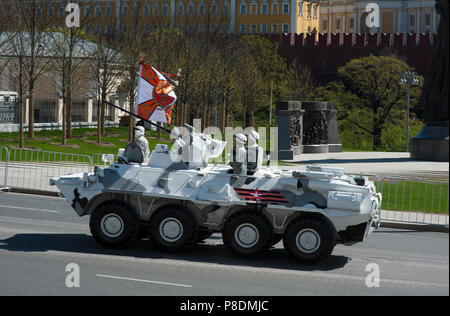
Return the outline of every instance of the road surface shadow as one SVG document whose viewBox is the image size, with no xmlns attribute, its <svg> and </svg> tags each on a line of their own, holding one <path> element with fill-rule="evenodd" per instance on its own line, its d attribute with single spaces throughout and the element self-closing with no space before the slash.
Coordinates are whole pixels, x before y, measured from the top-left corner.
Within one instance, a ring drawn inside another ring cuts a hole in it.
<svg viewBox="0 0 450 316">
<path fill-rule="evenodd" d="M 363 158 L 357 159 L 341 158 L 343 159 L 335 158 L 328 158 L 330 159 L 307 160 L 293 161 L 288 161 L 289 163 L 300 164 L 332 164 L 363 163 L 393 163 L 413 161 L 417 161 L 410 158 Z"/>
<path fill-rule="evenodd" d="M 222 243 L 216 244 L 218 237 L 214 235 L 203 243 L 196 245 L 189 253 L 167 253 L 160 251 L 150 240 L 141 240 L 136 242 L 131 246 L 122 250 L 104 248 L 95 242 L 91 236 L 84 234 L 34 234 L 17 234 L 5 240 L 0 240 L 0 249 L 9 251 L 28 252 L 39 252 L 56 251 L 91 254 L 121 256 L 152 259 L 169 259 L 189 261 L 193 262 L 212 263 L 227 265 L 270 268 L 290 270 L 313 271 L 328 271 L 338 269 L 343 267 L 351 260 L 347 257 L 343 256 L 331 256 L 321 263 L 313 266 L 300 264 L 294 261 L 283 248 L 278 245 L 274 248 L 270 249 L 262 258 L 250 259 L 244 259 L 236 257 L 227 250 Z"/>
</svg>

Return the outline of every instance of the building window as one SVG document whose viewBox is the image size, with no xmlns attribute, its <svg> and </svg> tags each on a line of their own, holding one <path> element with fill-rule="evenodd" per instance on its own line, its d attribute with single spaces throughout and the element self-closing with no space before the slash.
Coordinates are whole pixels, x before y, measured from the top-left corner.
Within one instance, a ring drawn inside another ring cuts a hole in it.
<svg viewBox="0 0 450 316">
<path fill-rule="evenodd" d="M 336 31 L 340 31 L 341 27 L 341 19 L 342 18 L 338 17 L 336 19 Z"/>
<path fill-rule="evenodd" d="M 169 14 L 169 10 L 168 5 L 169 4 L 165 3 L 162 6 L 162 15 L 164 16 L 168 16 Z"/>
<path fill-rule="evenodd" d="M 430 33 L 431 31 L 431 21 L 432 17 L 431 12 L 427 11 L 425 14 L 424 21 L 425 26 L 424 27 L 424 32 L 426 33 Z"/>
<path fill-rule="evenodd" d="M 94 13 L 95 17 L 99 17 L 101 14 L 101 7 L 98 5 L 97 5 L 94 10 Z"/>
<path fill-rule="evenodd" d="M 190 24 L 188 26 L 187 24 L 187 29 L 186 29 L 188 33 L 194 33 L 194 25 Z"/>
<path fill-rule="evenodd" d="M 272 24 L 271 27 L 271 32 L 274 33 L 278 33 L 278 24 Z"/>
<path fill-rule="evenodd" d="M 283 12 L 281 13 L 285 14 L 289 14 L 289 7 L 290 7 L 289 3 L 283 3 L 282 10 L 283 8 Z"/>
<path fill-rule="evenodd" d="M 285 33 L 289 33 L 289 24 L 283 24 L 282 27 L 282 32 Z"/>
<path fill-rule="evenodd" d="M 318 5 L 314 5 L 313 8 L 313 16 L 316 20 L 318 17 Z"/>
<path fill-rule="evenodd" d="M 139 13 L 139 7 L 136 5 L 134 6 L 133 7 L 132 13 L 134 17 L 137 17 Z"/>
<path fill-rule="evenodd" d="M 86 5 L 84 8 L 84 13 L 85 17 L 89 17 L 91 13 L 91 10 L 89 5 Z"/>
<path fill-rule="evenodd" d="M 267 34 L 268 31 L 267 24 L 261 24 L 261 33 L 263 34 Z"/>
<path fill-rule="evenodd" d="M 217 15 L 217 5 L 216 3 L 212 3 L 210 7 L 210 14 L 213 15 Z"/>
<path fill-rule="evenodd" d="M 123 25 L 122 29 L 122 33 L 127 33 L 128 31 L 128 26 L 127 25 Z"/>
<path fill-rule="evenodd" d="M 326 19 L 324 19 L 322 23 L 322 29 L 323 31 L 327 31 L 328 29 L 328 20 Z"/>
<path fill-rule="evenodd" d="M 299 16 L 303 16 L 303 1 L 301 1 L 298 3 L 299 11 Z"/>
<path fill-rule="evenodd" d="M 205 5 L 206 4 L 202 3 L 200 4 L 199 5 L 199 10 L 198 8 L 199 14 L 200 15 L 205 15 Z"/>
<path fill-rule="evenodd" d="M 350 30 L 353 30 L 355 26 L 355 21 L 354 17 L 350 17 L 349 22 L 349 26 Z"/>
<path fill-rule="evenodd" d="M 250 9 L 250 14 L 253 15 L 257 15 L 257 5 L 256 3 L 252 3 Z"/>
<path fill-rule="evenodd" d="M 128 16 L 128 8 L 127 4 L 124 4 L 122 8 L 122 16 Z"/>
<path fill-rule="evenodd" d="M 143 15 L 145 16 L 149 16 L 150 14 L 150 7 L 148 3 L 147 2 L 144 6 Z"/>
<path fill-rule="evenodd" d="M 107 4 L 105 8 L 105 14 L 107 17 L 111 17 L 112 15 L 112 8 L 110 4 Z"/>
<path fill-rule="evenodd" d="M 217 25 L 215 24 L 211 24 L 210 27 L 210 33 L 215 33 L 217 30 Z"/>
<path fill-rule="evenodd" d="M 241 34 L 245 34 L 246 32 L 246 24 L 240 24 L 239 30 Z"/>
<path fill-rule="evenodd" d="M 243 3 L 241 3 L 240 8 L 240 15 L 246 15 L 247 13 L 247 4 Z"/>
<path fill-rule="evenodd" d="M 105 34 L 107 35 L 111 34 L 111 26 L 109 25 L 105 25 Z"/>
<path fill-rule="evenodd" d="M 54 15 L 54 9 L 52 5 L 51 4 L 48 8 L 47 12 L 47 16 L 49 17 L 53 17 Z"/>
<path fill-rule="evenodd" d="M 184 15 L 184 7 L 183 3 L 179 3 L 178 5 L 177 14 L 180 16 Z"/>
<path fill-rule="evenodd" d="M 311 18 L 312 14 L 312 5 L 310 2 L 307 6 L 307 17 L 310 18 Z"/>
<path fill-rule="evenodd" d="M 307 31 L 307 33 L 311 33 L 311 26 L 308 26 Z"/>
<path fill-rule="evenodd" d="M 278 3 L 274 2 L 272 4 L 272 14 L 274 15 L 279 13 L 278 10 Z"/>
<path fill-rule="evenodd" d="M 194 15 L 194 5 L 193 3 L 189 3 L 188 6 L 188 15 Z"/>
<path fill-rule="evenodd" d="M 222 24 L 222 33 L 227 34 L 229 33 L 229 25 L 227 24 Z"/>
<path fill-rule="evenodd" d="M 416 20 L 416 16 L 415 12 L 411 12 L 409 15 L 409 31 L 410 33 L 414 33 L 415 32 Z"/>
<path fill-rule="evenodd" d="M 94 30 L 94 34 L 97 35 L 100 33 L 100 26 L 99 25 L 95 25 Z"/>
<path fill-rule="evenodd" d="M 257 25 L 255 24 L 251 24 L 250 27 L 250 34 L 256 34 L 257 32 Z"/>
<path fill-rule="evenodd" d="M 198 27 L 198 31 L 199 33 L 203 33 L 204 31 L 204 24 L 199 24 Z"/>
<path fill-rule="evenodd" d="M 159 15 L 159 4 L 157 3 L 153 3 L 152 8 L 152 15 L 155 16 Z"/>
<path fill-rule="evenodd" d="M 224 3 L 222 8 L 222 12 L 224 16 L 228 16 L 229 14 L 229 5 L 228 3 Z"/>
<path fill-rule="evenodd" d="M 90 32 L 90 26 L 85 26 L 84 30 L 85 34 L 89 34 Z"/>
<path fill-rule="evenodd" d="M 64 5 L 60 5 L 58 11 L 59 18 L 60 17 L 64 17 L 65 13 L 65 9 Z"/>
<path fill-rule="evenodd" d="M 267 15 L 268 13 L 268 4 L 266 3 L 262 3 L 261 6 L 261 14 L 263 15 Z"/>
</svg>

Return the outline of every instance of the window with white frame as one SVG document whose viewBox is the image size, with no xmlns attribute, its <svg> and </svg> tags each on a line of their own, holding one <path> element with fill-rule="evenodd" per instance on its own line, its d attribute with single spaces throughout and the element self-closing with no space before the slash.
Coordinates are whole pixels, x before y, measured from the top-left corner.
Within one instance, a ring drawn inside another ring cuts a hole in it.
<svg viewBox="0 0 450 316">
<path fill-rule="evenodd" d="M 53 17 L 54 15 L 54 8 L 51 4 L 50 6 L 48 6 L 47 12 L 47 16 L 49 17 Z"/>
<path fill-rule="evenodd" d="M 203 33 L 205 31 L 204 24 L 198 24 L 198 31 L 199 33 Z"/>
<path fill-rule="evenodd" d="M 245 34 L 246 32 L 246 24 L 240 24 L 239 28 L 239 32 L 242 34 Z"/>
<path fill-rule="evenodd" d="M 303 16 L 303 1 L 299 1 L 298 4 L 298 8 L 299 8 L 298 12 L 299 16 Z"/>
<path fill-rule="evenodd" d="M 112 9 L 111 4 L 106 4 L 105 9 L 105 14 L 107 17 L 111 17 L 112 15 Z"/>
<path fill-rule="evenodd" d="M 282 32 L 285 33 L 289 33 L 289 24 L 286 24 L 286 23 L 282 25 Z"/>
<path fill-rule="evenodd" d="M 323 31 L 327 31 L 328 29 L 328 20 L 326 19 L 325 18 L 322 22 L 322 29 Z"/>
<path fill-rule="evenodd" d="M 155 16 L 159 15 L 159 3 L 155 2 L 153 2 L 152 7 L 152 15 Z"/>
<path fill-rule="evenodd" d="M 416 20 L 416 16 L 415 12 L 410 12 L 409 15 L 409 32 L 413 33 L 415 32 Z"/>
<path fill-rule="evenodd" d="M 272 1 L 272 3 L 271 10 L 273 15 L 277 15 L 279 12 L 279 6 L 277 1 Z"/>
<path fill-rule="evenodd" d="M 101 9 L 100 5 L 96 5 L 94 11 L 94 15 L 95 17 L 99 17 L 101 14 Z"/>
<path fill-rule="evenodd" d="M 227 23 L 223 23 L 225 24 L 222 24 L 222 33 L 224 34 L 228 34 L 229 32 L 229 25 Z"/>
<path fill-rule="evenodd" d="M 272 24 L 271 27 L 271 33 L 278 33 L 278 24 Z"/>
<path fill-rule="evenodd" d="M 139 8 L 136 3 L 133 7 L 132 12 L 132 14 L 135 18 L 136 17 L 139 15 Z"/>
<path fill-rule="evenodd" d="M 261 14 L 263 15 L 267 15 L 268 13 L 268 4 L 267 2 L 263 2 L 261 5 Z"/>
<path fill-rule="evenodd" d="M 253 0 L 251 4 L 250 5 L 250 14 L 253 15 L 257 15 L 257 3 Z"/>
<path fill-rule="evenodd" d="M 163 3 L 162 6 L 161 12 L 163 16 L 168 16 L 169 14 L 169 7 L 167 3 Z"/>
<path fill-rule="evenodd" d="M 104 33 L 107 35 L 111 34 L 111 27 L 108 23 L 106 26 L 105 24 L 105 28 Z"/>
<path fill-rule="evenodd" d="M 210 10 L 210 14 L 213 15 L 217 15 L 217 3 L 213 2 L 212 4 L 211 2 Z"/>
<path fill-rule="evenodd" d="M 312 14 L 312 5 L 310 2 L 307 6 L 307 18 L 311 18 Z"/>
<path fill-rule="evenodd" d="M 263 34 L 267 34 L 268 32 L 268 28 L 267 24 L 261 24 L 261 33 Z"/>
<path fill-rule="evenodd" d="M 187 32 L 190 33 L 194 33 L 194 25 L 190 24 L 188 25 L 187 26 Z"/>
<path fill-rule="evenodd" d="M 41 5 L 37 5 L 36 10 L 36 17 L 41 17 L 42 15 L 42 10 Z M 1 17 L 1 12 L 0 15 Z"/>
<path fill-rule="evenodd" d="M 354 30 L 355 26 L 355 19 L 354 17 L 350 17 L 349 22 L 349 28 L 350 30 Z"/>
<path fill-rule="evenodd" d="M 210 27 L 210 33 L 215 33 L 217 30 L 217 24 L 211 24 Z"/>
<path fill-rule="evenodd" d="M 223 16 L 228 16 L 229 14 L 229 6 L 228 2 L 224 2 L 222 8 L 222 12 Z"/>
<path fill-rule="evenodd" d="M 250 27 L 250 34 L 256 34 L 257 32 L 257 25 L 255 24 L 251 24 Z"/>
<path fill-rule="evenodd" d="M 338 17 L 336 19 L 336 26 L 335 24 L 336 30 L 337 32 L 341 30 L 341 19 L 342 18 Z"/>
<path fill-rule="evenodd" d="M 122 16 L 128 16 L 128 6 L 125 2 L 124 5 L 122 7 Z"/>
<path fill-rule="evenodd" d="M 177 11 L 177 15 L 181 16 L 184 15 L 184 4 L 181 2 L 178 3 Z"/>
<path fill-rule="evenodd" d="M 424 32 L 426 33 L 430 33 L 431 31 L 432 15 L 430 11 L 426 11 L 424 17 Z"/>
<path fill-rule="evenodd" d="M 60 5 L 58 9 L 58 15 L 59 17 L 63 17 L 65 14 L 65 7 L 64 5 Z"/>
<path fill-rule="evenodd" d="M 194 9 L 194 5 L 191 1 L 188 5 L 188 15 L 194 15 L 195 11 Z"/>
<path fill-rule="evenodd" d="M 247 13 L 247 4 L 245 2 L 241 2 L 240 7 L 240 15 L 246 15 Z"/>
<path fill-rule="evenodd" d="M 199 6 L 198 11 L 199 15 L 205 15 L 205 5 L 204 3 L 200 3 Z"/>
<path fill-rule="evenodd" d="M 313 7 L 313 18 L 316 19 L 318 18 L 318 6 L 316 3 Z"/>
<path fill-rule="evenodd" d="M 290 6 L 289 2 L 284 2 L 282 5 L 282 13 L 285 14 L 289 14 Z"/>
</svg>

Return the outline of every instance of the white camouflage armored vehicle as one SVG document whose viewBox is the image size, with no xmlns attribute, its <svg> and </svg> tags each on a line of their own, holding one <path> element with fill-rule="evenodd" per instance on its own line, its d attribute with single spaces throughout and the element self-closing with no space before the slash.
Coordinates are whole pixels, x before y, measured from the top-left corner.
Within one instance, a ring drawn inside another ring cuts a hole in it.
<svg viewBox="0 0 450 316">
<path fill-rule="evenodd" d="M 236 254 L 246 257 L 259 256 L 282 239 L 286 250 L 299 261 L 309 264 L 318 262 L 330 255 L 337 243 L 350 244 L 363 241 L 379 224 L 381 194 L 376 192 L 375 184 L 365 177 L 345 175 L 342 169 L 307 165 L 306 170 L 284 171 L 246 162 L 226 164 L 208 164 L 210 158 L 220 157 L 226 143 L 191 130 L 189 141 L 184 143 L 181 138 L 175 139 L 171 151 L 167 145 L 158 145 L 151 153 L 148 164 L 144 164 L 142 155 L 135 145 L 131 144 L 121 154 L 118 161 L 105 168 L 96 167 L 93 173 L 74 174 L 50 179 L 50 185 L 56 185 L 79 216 L 90 215 L 90 229 L 94 238 L 105 247 L 124 247 L 140 236 L 149 236 L 157 246 L 168 251 L 182 251 L 207 238 L 213 233 L 220 232 L 226 247 Z M 187 150 L 189 158 L 187 162 L 180 158 Z M 246 169 L 241 166 L 247 163 Z"/>
</svg>

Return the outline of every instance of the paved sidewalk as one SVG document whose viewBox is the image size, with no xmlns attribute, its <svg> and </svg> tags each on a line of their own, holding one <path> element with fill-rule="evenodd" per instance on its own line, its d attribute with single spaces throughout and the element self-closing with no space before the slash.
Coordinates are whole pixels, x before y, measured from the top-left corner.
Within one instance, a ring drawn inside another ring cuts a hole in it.
<svg viewBox="0 0 450 316">
<path fill-rule="evenodd" d="M 411 159 L 409 153 L 401 152 L 344 152 L 340 153 L 314 154 L 303 154 L 295 156 L 293 160 L 281 161 L 289 164 L 289 169 L 294 168 L 303 169 L 306 165 L 311 164 L 338 167 L 344 168 L 346 173 L 354 173 L 375 174 L 381 177 L 389 176 L 441 180 L 449 180 L 449 166 L 448 162 L 438 162 L 420 161 Z M 283 164 L 281 167 L 286 168 Z"/>
</svg>

